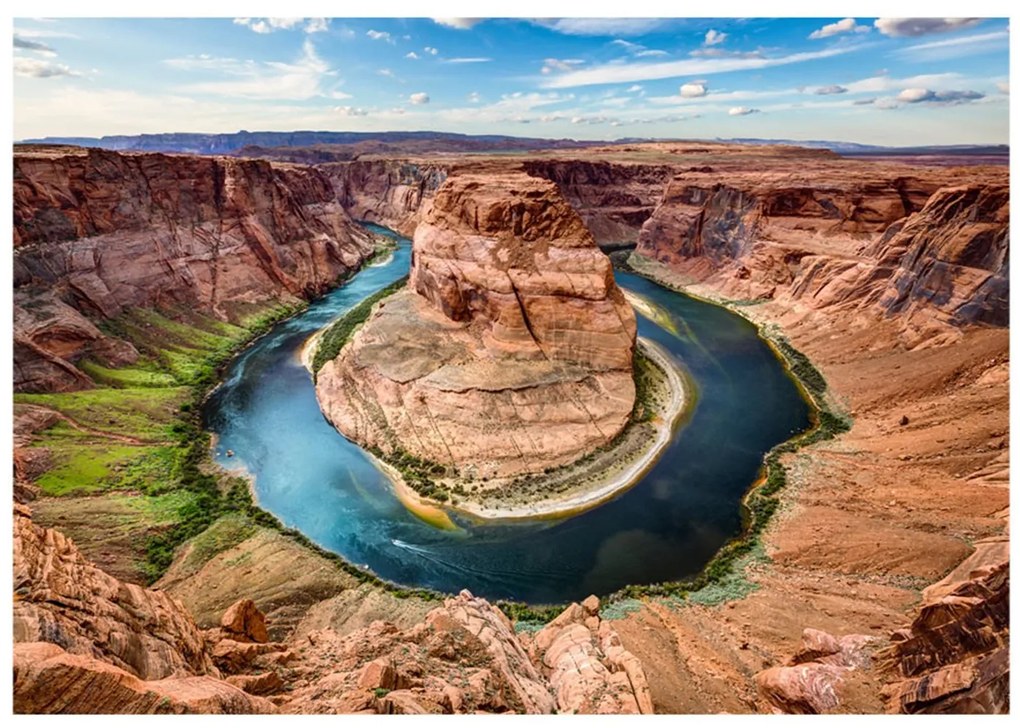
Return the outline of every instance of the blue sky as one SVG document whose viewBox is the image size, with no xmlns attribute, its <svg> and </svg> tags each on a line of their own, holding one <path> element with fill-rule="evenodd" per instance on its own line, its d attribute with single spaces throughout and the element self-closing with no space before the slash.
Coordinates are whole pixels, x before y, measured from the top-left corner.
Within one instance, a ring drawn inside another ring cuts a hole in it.
<svg viewBox="0 0 1020 728">
<path fill-rule="evenodd" d="M 894 145 L 1008 142 L 1008 21 L 1004 19 L 837 19 L 573 19 L 549 20 L 245 18 L 203 19 L 17 19 L 14 23 L 14 137 L 254 130 L 434 130 L 585 139 L 754 137 L 841 140 Z"/>
</svg>

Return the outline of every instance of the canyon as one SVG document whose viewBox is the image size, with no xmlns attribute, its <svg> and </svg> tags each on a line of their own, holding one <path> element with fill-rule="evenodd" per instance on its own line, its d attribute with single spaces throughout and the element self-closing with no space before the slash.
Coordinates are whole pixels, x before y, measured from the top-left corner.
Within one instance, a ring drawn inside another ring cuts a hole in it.
<svg viewBox="0 0 1020 728">
<path fill-rule="evenodd" d="M 1001 167 L 950 167 L 846 159 L 825 150 L 663 141 L 500 156 L 437 154 L 302 165 L 284 161 L 27 147 L 15 153 L 15 390 L 75 394 L 97 385 L 87 361 L 112 369 L 137 365 L 148 353 L 112 322 L 139 310 L 157 309 L 198 325 L 197 315 L 233 325 L 281 300 L 298 302 L 335 284 L 367 260 L 377 244 L 353 219 L 373 221 L 414 236 L 423 251 L 408 289 L 379 307 L 376 316 L 429 321 L 438 331 L 461 330 L 482 301 L 513 312 L 508 291 L 448 273 L 460 250 L 506 234 L 526 235 L 525 218 L 553 239 L 582 240 L 588 287 L 608 315 L 618 309 L 610 272 L 581 230 L 607 249 L 635 246 L 625 264 L 663 283 L 731 307 L 807 355 L 824 378 L 828 403 L 853 419 L 849 432 L 781 456 L 787 482 L 757 551 L 720 582 L 681 598 L 653 597 L 575 603 L 532 634 L 516 631 L 499 607 L 464 592 L 442 603 L 360 580 L 284 530 L 228 512 L 176 548 L 171 565 L 151 589 L 137 586 L 96 566 L 120 569 L 92 524 L 58 509 L 68 497 L 37 492 L 49 458 L 38 438 L 58 426 L 51 408 L 16 400 L 16 496 L 30 504 L 15 506 L 15 709 L 19 712 L 73 711 L 215 712 L 902 712 L 1008 712 L 1008 173 Z M 586 366 L 627 372 L 618 354 L 633 345 L 633 327 L 616 314 L 608 346 L 586 346 Z M 542 202 L 525 217 L 510 213 L 483 193 L 490 181 Z M 488 347 L 534 349 L 520 315 L 485 342 Z M 459 234 L 457 245 L 442 247 L 436 226 Z M 109 496 L 80 496 L 88 513 Z M 369 342 L 367 325 L 346 357 Z"/>
</svg>

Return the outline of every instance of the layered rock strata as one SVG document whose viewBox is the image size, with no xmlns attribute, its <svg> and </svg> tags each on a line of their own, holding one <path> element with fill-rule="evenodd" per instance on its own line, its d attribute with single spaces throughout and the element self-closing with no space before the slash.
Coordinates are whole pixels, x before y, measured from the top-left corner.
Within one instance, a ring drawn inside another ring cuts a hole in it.
<svg viewBox="0 0 1020 728">
<path fill-rule="evenodd" d="M 100 150 L 33 148 L 14 156 L 15 390 L 37 391 L 78 389 L 91 383 L 73 364 L 85 355 L 111 366 L 132 362 L 138 355 L 130 345 L 105 335 L 93 325 L 133 307 L 182 306 L 233 322 L 265 303 L 319 294 L 357 267 L 373 248 L 370 236 L 355 225 L 335 198 L 330 180 L 313 168 L 271 164 L 258 160 L 152 154 L 123 154 Z"/>
<path fill-rule="evenodd" d="M 415 232 L 411 276 L 407 289 L 385 300 L 341 352 L 318 372 L 316 391 L 324 414 L 343 434 L 360 443 L 390 453 L 400 450 L 459 469 L 475 478 L 508 476 L 563 465 L 611 441 L 627 422 L 635 400 L 632 366 L 636 329 L 634 314 L 614 282 L 612 268 L 579 218 L 549 182 L 515 172 L 494 177 L 463 174 L 450 177 L 436 195 Z"/>
</svg>

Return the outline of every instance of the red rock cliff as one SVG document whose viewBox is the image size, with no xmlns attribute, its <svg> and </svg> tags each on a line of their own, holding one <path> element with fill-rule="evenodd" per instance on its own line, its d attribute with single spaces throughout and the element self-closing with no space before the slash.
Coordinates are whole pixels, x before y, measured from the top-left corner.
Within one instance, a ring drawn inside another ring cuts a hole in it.
<svg viewBox="0 0 1020 728">
<path fill-rule="evenodd" d="M 335 199 L 329 179 L 311 167 L 275 166 L 263 161 L 161 154 L 132 154 L 62 148 L 23 151 L 14 156 L 15 389 L 28 390 L 74 389 L 89 384 L 72 363 L 86 351 L 103 360 L 131 357 L 131 352 L 102 336 L 89 321 L 113 317 L 130 307 L 181 304 L 229 321 L 256 303 L 321 293 L 360 263 L 373 250 L 369 236 L 354 225 Z"/>
</svg>

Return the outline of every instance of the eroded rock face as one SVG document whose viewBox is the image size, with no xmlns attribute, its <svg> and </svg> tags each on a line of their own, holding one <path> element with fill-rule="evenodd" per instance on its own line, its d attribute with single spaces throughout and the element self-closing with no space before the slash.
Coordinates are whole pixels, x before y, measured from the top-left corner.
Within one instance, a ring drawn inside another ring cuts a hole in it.
<svg viewBox="0 0 1020 728">
<path fill-rule="evenodd" d="M 275 713 L 276 709 L 269 701 L 251 695 L 235 686 L 221 680 L 206 676 L 175 677 L 158 680 L 142 680 L 129 672 L 96 658 L 67 652 L 57 645 L 49 642 L 28 642 L 14 645 L 13 712 L 22 714 L 55 713 L 90 714 L 171 714 L 194 713 L 231 714 Z"/>
<path fill-rule="evenodd" d="M 38 391 L 77 389 L 90 382 L 73 364 L 85 355 L 107 363 L 128 363 L 138 353 L 100 333 L 90 321 L 114 317 L 129 307 L 181 305 L 227 320 L 234 320 L 260 303 L 320 293 L 355 268 L 373 250 L 369 235 L 353 224 L 335 197 L 329 179 L 314 169 L 255 160 L 151 154 L 120 154 L 109 150 L 41 149 L 14 154 L 15 390 Z"/>
<path fill-rule="evenodd" d="M 632 361 L 636 330 L 634 314 L 616 286 L 608 258 L 600 252 L 577 214 L 568 206 L 551 183 L 519 173 L 496 176 L 463 174 L 451 177 L 437 193 L 415 234 L 411 276 L 407 289 L 384 301 L 339 355 L 318 372 L 317 392 L 323 413 L 344 435 L 389 453 L 398 447 L 418 456 L 461 468 L 476 468 L 476 477 L 513 475 L 567 463 L 608 442 L 625 426 L 634 403 Z"/>
<path fill-rule="evenodd" d="M 737 298 L 781 299 L 820 309 L 835 309 L 914 321 L 914 325 L 1008 324 L 1008 187 L 1004 172 L 998 169 L 926 170 L 925 175 L 907 176 L 904 168 L 845 162 L 812 161 L 795 170 L 780 158 L 768 160 L 765 170 L 694 168 L 676 173 L 640 234 L 637 253 L 664 263 L 694 281 L 704 281 Z"/>
<path fill-rule="evenodd" d="M 97 658 L 144 680 L 216 673 L 201 633 L 181 604 L 164 593 L 119 581 L 89 563 L 60 531 L 35 526 L 26 507 L 16 505 L 14 513 L 14 639 L 15 643 L 50 642 L 73 654 Z"/>
<path fill-rule="evenodd" d="M 897 675 L 884 691 L 889 711 L 900 713 L 1007 713 L 1009 709 L 1009 570 L 1008 539 L 993 539 L 977 545 L 975 553 L 943 581 L 928 588 L 916 617 L 907 629 L 897 631 L 891 637 L 892 645 L 881 654 L 882 662 Z"/>
</svg>

